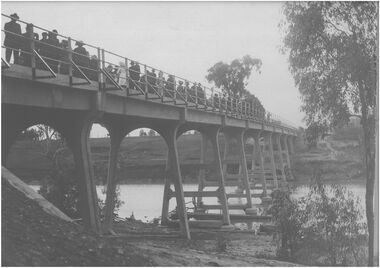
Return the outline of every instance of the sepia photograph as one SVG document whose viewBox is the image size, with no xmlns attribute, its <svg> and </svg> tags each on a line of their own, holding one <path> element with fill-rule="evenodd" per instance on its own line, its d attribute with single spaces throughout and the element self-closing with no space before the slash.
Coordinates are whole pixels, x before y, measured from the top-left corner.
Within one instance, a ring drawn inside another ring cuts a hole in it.
<svg viewBox="0 0 380 268">
<path fill-rule="evenodd" d="M 120 266 L 143 267 L 187 266 L 194 267 L 214 267 L 379 266 L 379 1 L 300 1 L 294 2 L 246 1 L 1 1 L 2 52 L 1 57 L 1 266 L 100 267 Z"/>
</svg>

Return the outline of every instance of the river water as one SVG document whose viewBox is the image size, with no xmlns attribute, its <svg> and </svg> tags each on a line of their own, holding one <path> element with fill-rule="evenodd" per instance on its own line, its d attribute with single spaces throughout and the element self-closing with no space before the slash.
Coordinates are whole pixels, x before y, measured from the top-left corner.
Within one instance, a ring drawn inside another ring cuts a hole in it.
<svg viewBox="0 0 380 268">
<path fill-rule="evenodd" d="M 135 218 L 147 222 L 152 221 L 153 219 L 161 216 L 161 211 L 162 205 L 164 184 L 122 184 L 118 186 L 120 194 L 119 198 L 123 203 L 120 207 L 118 213 L 121 218 L 129 217 L 133 214 Z M 363 212 L 365 207 L 365 185 L 356 183 L 345 183 L 345 186 L 352 192 L 355 197 L 359 197 L 361 207 Z M 293 197 L 298 198 L 306 195 L 308 191 L 308 187 L 300 185 L 296 188 L 293 194 Z M 101 200 L 105 199 L 104 186 L 97 186 L 97 192 L 98 196 Z M 192 191 L 197 190 L 197 184 L 184 184 L 183 187 L 185 191 Z M 204 204 L 217 204 L 216 198 L 204 198 Z M 169 211 L 174 210 L 176 205 L 175 199 L 172 198 L 169 205 Z M 192 207 L 192 202 L 191 198 L 186 198 L 186 207 Z M 231 203 L 238 203 L 245 202 L 245 200 L 231 199 Z M 232 187 L 227 187 L 226 192 L 231 192 L 235 189 Z M 243 213 L 243 211 L 232 211 L 229 213 Z M 40 186 L 32 186 L 33 189 L 38 190 Z M 253 203 L 258 202 L 258 199 L 253 199 Z"/>
</svg>

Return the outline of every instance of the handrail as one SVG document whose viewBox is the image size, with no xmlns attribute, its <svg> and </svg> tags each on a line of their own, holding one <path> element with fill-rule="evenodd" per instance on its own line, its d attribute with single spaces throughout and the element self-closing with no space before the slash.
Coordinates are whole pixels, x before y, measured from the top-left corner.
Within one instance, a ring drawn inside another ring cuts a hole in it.
<svg viewBox="0 0 380 268">
<path fill-rule="evenodd" d="M 148 97 L 148 89 L 153 89 L 155 95 L 161 97 L 163 103 L 165 94 L 169 94 L 175 105 L 185 102 L 186 106 L 209 111 L 223 113 L 234 117 L 268 123 L 274 126 L 279 125 L 293 130 L 297 128 L 288 120 L 284 119 L 277 115 L 265 110 L 259 110 L 253 101 L 249 101 L 229 95 L 221 90 L 204 86 L 199 83 L 193 82 L 181 77 L 173 75 L 156 68 L 131 59 L 110 51 L 102 49 L 102 54 L 98 53 L 96 61 L 104 67 L 95 70 L 87 66 L 83 66 L 78 64 L 72 60 L 68 63 L 62 60 L 40 55 L 37 51 L 33 49 L 38 58 L 43 62 L 51 73 L 56 77 L 56 75 L 44 59 L 47 59 L 61 63 L 69 64 L 78 70 L 88 83 L 91 83 L 84 70 L 100 73 L 108 78 L 112 78 L 110 74 L 104 69 L 106 63 L 118 69 L 118 80 L 110 79 L 112 84 L 119 89 L 123 89 L 119 80 L 125 80 L 125 87 L 128 93 L 131 85 L 139 90 Z M 77 55 L 90 60 L 89 56 L 78 53 L 70 49 L 61 46 L 57 46 L 8 31 L 2 30 L 5 34 L 17 36 L 17 39 L 27 39 L 28 42 L 34 42 L 45 47 L 53 48 L 61 53 L 70 53 L 70 55 Z M 85 46 L 101 51 L 99 47 L 85 43 L 57 33 L 53 34 L 67 40 L 71 48 L 71 41 L 81 42 Z M 135 78 L 130 77 L 131 68 L 129 65 L 132 61 L 145 68 L 141 71 L 134 71 L 136 77 Z M 105 54 L 120 58 L 121 63 L 115 64 L 105 58 Z M 34 28 L 53 33 L 45 28 L 33 25 Z M 149 70 L 157 70 L 159 74 L 153 76 Z M 27 55 L 31 52 L 22 50 L 20 45 L 19 51 Z M 26 24 L 28 23 L 17 18 L 16 21 Z M 179 86 L 179 82 L 182 82 L 181 88 L 181 92 L 177 90 Z M 11 17 L 2 13 L 2 16 L 9 18 Z M 156 81 L 152 84 L 149 80 L 154 79 Z M 125 76 L 121 77 L 121 72 L 125 72 Z M 164 75 L 172 78 L 166 80 Z M 181 102 L 177 104 L 177 97 Z M 140 80 L 145 76 L 145 81 Z M 160 88 L 160 92 L 155 90 Z M 141 86 L 146 88 L 142 90 Z M 128 97 L 133 94 L 127 94 Z M 138 80 L 134 79 L 138 76 Z M 11 49 L 16 50 L 13 48 L 6 48 Z M 126 66 L 119 66 L 122 64 Z"/>
</svg>

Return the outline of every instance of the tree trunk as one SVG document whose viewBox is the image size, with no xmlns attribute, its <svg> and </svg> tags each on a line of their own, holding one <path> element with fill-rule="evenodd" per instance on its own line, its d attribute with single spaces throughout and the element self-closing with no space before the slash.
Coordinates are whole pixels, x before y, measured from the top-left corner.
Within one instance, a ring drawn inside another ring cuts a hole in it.
<svg viewBox="0 0 380 268">
<path fill-rule="evenodd" d="M 361 122 L 363 130 L 363 135 L 365 163 L 366 185 L 366 194 L 365 198 L 366 202 L 366 214 L 369 238 L 368 243 L 368 266 L 374 266 L 374 181 L 375 155 L 372 151 L 372 148 L 375 148 L 375 145 L 371 146 L 371 138 L 374 137 L 374 130 L 373 118 L 368 118 L 368 109 L 366 100 L 365 95 L 365 89 L 359 81 L 359 91 L 361 102 L 362 121 Z"/>
</svg>

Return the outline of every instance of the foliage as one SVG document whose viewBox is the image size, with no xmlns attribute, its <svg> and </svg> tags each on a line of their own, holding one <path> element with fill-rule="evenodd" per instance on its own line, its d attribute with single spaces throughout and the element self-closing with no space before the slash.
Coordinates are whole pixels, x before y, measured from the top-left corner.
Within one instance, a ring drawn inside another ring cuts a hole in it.
<svg viewBox="0 0 380 268">
<path fill-rule="evenodd" d="M 248 80 L 251 74 L 252 69 L 255 68 L 256 72 L 260 70 L 262 63 L 260 59 L 253 58 L 249 55 L 245 55 L 242 59 L 237 59 L 233 60 L 230 64 L 225 63 L 221 61 L 217 63 L 209 69 L 206 78 L 209 82 L 214 82 L 215 86 L 221 89 L 225 95 L 242 98 L 247 92 L 246 88 Z"/>
<path fill-rule="evenodd" d="M 373 265 L 374 222 L 373 199 L 375 160 L 375 150 L 374 142 L 376 129 L 375 122 L 377 75 L 378 60 L 377 56 L 378 12 L 378 2 L 285 2 L 283 12 L 286 18 L 279 24 L 285 33 L 283 50 L 288 53 L 290 70 L 302 96 L 303 104 L 302 109 L 306 114 L 306 121 L 308 125 L 314 122 L 326 124 L 333 126 L 348 122 L 351 115 L 360 117 L 363 130 L 365 168 L 367 180 L 366 191 L 366 208 L 369 236 L 369 265 Z"/>
<path fill-rule="evenodd" d="M 156 132 L 152 129 L 150 129 L 148 133 L 148 136 L 156 136 Z"/>
<path fill-rule="evenodd" d="M 147 136 L 146 131 L 145 133 L 144 129 L 140 129 L 139 134 L 140 137 L 145 136 Z"/>
<path fill-rule="evenodd" d="M 54 152 L 52 160 L 54 164 L 51 173 L 44 180 L 39 192 L 43 196 L 71 218 L 76 219 L 81 217 L 80 204 L 80 186 L 79 184 L 80 180 L 76 174 L 75 168 L 71 154 L 67 147 L 63 147 Z M 120 199 L 120 189 L 116 188 L 114 216 L 117 216 L 117 211 L 123 203 Z M 103 201 L 98 198 L 98 202 L 100 211 L 101 218 L 104 214 L 105 201 Z"/>
<path fill-rule="evenodd" d="M 323 137 L 327 132 L 328 128 L 326 125 L 317 123 L 318 122 L 313 122 L 306 128 L 305 133 L 306 137 L 306 141 L 309 147 L 309 148 L 313 147 L 315 148 L 317 144 L 317 141 L 319 137 Z"/>
<path fill-rule="evenodd" d="M 40 136 L 38 132 L 33 128 L 29 128 L 24 131 L 22 131 L 18 138 L 19 140 L 23 140 L 38 141 L 40 138 Z"/>
<path fill-rule="evenodd" d="M 365 232 L 366 228 L 359 204 L 359 200 L 352 197 L 352 193 L 342 186 L 336 185 L 327 186 L 322 184 L 319 179 L 308 187 L 309 193 L 304 197 L 298 200 L 292 199 L 289 192 L 275 191 L 273 194 L 273 206 L 269 209 L 273 215 L 281 240 L 278 253 L 280 257 L 290 260 L 300 262 L 307 265 L 338 265 L 342 266 L 353 265 L 364 265 L 366 257 L 364 246 L 367 240 Z"/>
</svg>

